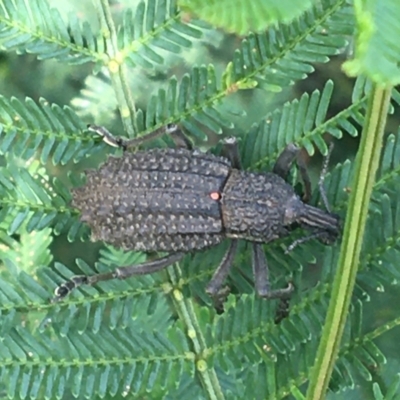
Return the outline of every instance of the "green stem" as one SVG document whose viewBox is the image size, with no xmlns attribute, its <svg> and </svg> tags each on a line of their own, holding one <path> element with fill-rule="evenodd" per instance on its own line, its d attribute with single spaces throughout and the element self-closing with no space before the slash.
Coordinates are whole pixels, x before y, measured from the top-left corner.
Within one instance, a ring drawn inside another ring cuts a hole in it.
<svg viewBox="0 0 400 400">
<path fill-rule="evenodd" d="M 121 116 L 122 121 L 126 132 L 129 137 L 134 137 L 138 130 L 136 123 L 136 108 L 130 90 L 128 83 L 126 66 L 123 62 L 123 58 L 119 50 L 118 45 L 117 34 L 110 7 L 108 0 L 96 0 L 95 5 L 98 13 L 103 34 L 106 45 L 108 58 L 106 65 L 110 73 L 111 80 L 115 91 Z"/>
<path fill-rule="evenodd" d="M 391 90 L 374 85 L 371 91 L 365 119 L 365 123 L 361 138 L 359 153 L 357 159 L 353 188 L 350 198 L 337 272 L 334 280 L 330 302 L 315 363 L 313 368 L 307 393 L 307 399 L 314 400 L 324 398 L 338 353 L 340 343 L 345 325 L 356 277 L 370 199 L 381 152 L 384 131 L 390 99 Z"/>
<path fill-rule="evenodd" d="M 207 344 L 198 320 L 192 300 L 190 298 L 186 298 L 178 288 L 182 274 L 178 262 L 176 265 L 168 268 L 167 271 L 174 288 L 172 292 L 172 299 L 181 319 L 186 327 L 187 335 L 193 343 L 193 348 L 196 355 L 196 370 L 199 375 L 202 385 L 210 400 L 224 400 L 225 398 L 220 385 L 219 380 L 214 367 L 206 357 L 207 351 Z"/>
</svg>

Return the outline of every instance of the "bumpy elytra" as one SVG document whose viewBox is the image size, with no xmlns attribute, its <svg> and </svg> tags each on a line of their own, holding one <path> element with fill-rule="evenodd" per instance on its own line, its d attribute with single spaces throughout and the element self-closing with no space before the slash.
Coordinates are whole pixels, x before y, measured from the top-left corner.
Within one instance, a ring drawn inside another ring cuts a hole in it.
<svg viewBox="0 0 400 400">
<path fill-rule="evenodd" d="M 182 258 L 186 253 L 205 249 L 216 245 L 226 238 L 232 239 L 228 250 L 206 289 L 212 296 L 218 296 L 232 263 L 239 238 L 252 242 L 252 259 L 256 290 L 261 297 L 286 297 L 292 289 L 291 284 L 287 289 L 270 290 L 266 258 L 261 245 L 286 236 L 299 226 L 311 231 L 310 235 L 294 242 L 290 249 L 309 238 L 316 238 L 327 244 L 334 243 L 340 232 L 340 222 L 337 215 L 305 203 L 284 179 L 292 163 L 297 157 L 298 148 L 290 144 L 279 158 L 272 173 L 258 173 L 242 171 L 236 140 L 227 140 L 224 145 L 225 156 L 218 156 L 193 150 L 176 125 L 170 125 L 166 129 L 157 131 L 142 139 L 126 140 L 112 136 L 105 128 L 94 126 L 89 128 L 103 137 L 108 144 L 126 149 L 150 138 L 166 133 L 171 134 L 177 144 L 187 148 L 157 149 L 134 153 L 125 151 L 121 157 L 111 157 L 97 170 L 88 170 L 86 184 L 72 191 L 72 206 L 80 211 L 82 221 L 90 225 L 93 241 L 102 241 L 127 250 L 168 252 L 167 256 L 135 266 L 119 267 L 111 273 L 74 277 L 56 289 L 56 298 L 64 297 L 75 286 L 116 278 L 124 279 L 133 275 L 151 273 L 161 269 Z M 302 168 L 304 180 L 309 182 Z"/>
</svg>

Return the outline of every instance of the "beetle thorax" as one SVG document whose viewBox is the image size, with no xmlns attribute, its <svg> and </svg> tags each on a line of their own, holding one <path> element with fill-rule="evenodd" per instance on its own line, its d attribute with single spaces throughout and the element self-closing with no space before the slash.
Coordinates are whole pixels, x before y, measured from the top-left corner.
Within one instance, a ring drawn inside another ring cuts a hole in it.
<svg viewBox="0 0 400 400">
<path fill-rule="evenodd" d="M 287 219 L 286 210 L 286 204 L 290 202 L 292 198 L 295 198 L 301 203 L 300 199 L 295 195 L 293 188 L 289 185 L 281 178 L 275 174 L 270 173 L 264 174 L 250 173 L 233 169 L 224 188 L 221 201 L 221 205 L 223 224 L 228 237 L 241 238 L 254 241 L 267 242 L 286 235 L 287 231 L 284 225 L 285 219 Z"/>
</svg>

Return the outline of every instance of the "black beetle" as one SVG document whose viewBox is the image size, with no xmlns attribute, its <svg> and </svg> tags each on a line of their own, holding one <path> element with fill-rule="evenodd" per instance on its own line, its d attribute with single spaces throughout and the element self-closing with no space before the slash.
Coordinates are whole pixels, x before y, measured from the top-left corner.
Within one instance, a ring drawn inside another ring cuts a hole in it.
<svg viewBox="0 0 400 400">
<path fill-rule="evenodd" d="M 223 149 L 225 156 L 218 156 L 193 150 L 189 141 L 176 125 L 170 125 L 143 137 L 131 140 L 115 137 L 104 128 L 92 125 L 88 129 L 102 136 L 108 144 L 126 149 L 166 133 L 171 135 L 178 147 L 174 149 L 156 149 L 133 153 L 124 151 L 122 157 L 111 157 L 97 170 L 88 170 L 86 185 L 72 190 L 72 206 L 81 212 L 81 220 L 90 226 L 93 240 L 100 240 L 128 250 L 168 252 L 167 256 L 137 265 L 117 268 L 112 272 L 90 276 L 77 276 L 58 287 L 55 292 L 57 300 L 64 297 L 76 286 L 117 278 L 124 279 L 134 275 L 153 273 L 181 259 L 186 253 L 215 246 L 226 238 L 232 239 L 229 248 L 207 287 L 207 293 L 217 297 L 227 276 L 237 249 L 238 240 L 243 239 L 252 242 L 253 264 L 256 291 L 261 297 L 274 298 L 288 296 L 294 287 L 271 291 L 269 283 L 267 262 L 261 245 L 286 236 L 299 226 L 312 232 L 309 236 L 295 241 L 288 250 L 310 238 L 316 238 L 326 244 L 334 243 L 340 232 L 340 221 L 337 215 L 307 204 L 295 192 L 285 179 L 291 165 L 297 157 L 299 148 L 289 144 L 277 160 L 272 173 L 255 173 L 242 170 L 237 144 L 234 139 L 225 140 Z M 310 194 L 310 183 L 304 166 L 299 163 L 306 189 L 306 199 Z"/>
</svg>

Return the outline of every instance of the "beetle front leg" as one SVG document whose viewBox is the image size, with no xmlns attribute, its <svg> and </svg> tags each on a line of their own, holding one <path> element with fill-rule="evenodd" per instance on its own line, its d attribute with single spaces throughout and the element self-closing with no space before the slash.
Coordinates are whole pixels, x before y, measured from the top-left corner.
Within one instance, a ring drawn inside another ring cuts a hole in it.
<svg viewBox="0 0 400 400">
<path fill-rule="evenodd" d="M 115 136 L 104 127 L 96 125 L 88 125 L 88 130 L 97 134 L 103 138 L 103 141 L 110 145 L 110 146 L 122 148 L 124 151 L 131 147 L 136 147 L 148 141 L 153 140 L 166 134 L 171 136 L 178 147 L 184 147 L 190 149 L 192 148 L 192 145 L 188 138 L 184 135 L 180 128 L 175 124 L 169 124 L 164 127 L 160 128 L 141 137 L 130 139 Z"/>
<path fill-rule="evenodd" d="M 304 185 L 304 190 L 303 201 L 306 202 L 310 201 L 312 191 L 311 188 L 311 183 L 304 160 L 299 156 L 300 148 L 293 143 L 289 143 L 285 148 L 278 158 L 273 168 L 273 172 L 281 177 L 286 180 L 290 169 L 294 161 L 296 160 Z"/>
<path fill-rule="evenodd" d="M 252 261 L 253 271 L 255 283 L 255 287 L 257 294 L 261 297 L 269 299 L 285 299 L 289 298 L 294 289 L 293 284 L 289 283 L 288 287 L 284 289 L 280 289 L 271 291 L 270 287 L 268 266 L 264 251 L 261 244 L 252 244 Z"/>
<path fill-rule="evenodd" d="M 52 301 L 57 301 L 67 296 L 73 289 L 83 285 L 93 285 L 99 282 L 115 279 L 123 280 L 135 275 L 140 275 L 151 274 L 161 270 L 183 258 L 186 253 L 175 253 L 152 261 L 148 261 L 137 265 L 123 267 L 119 267 L 112 271 L 107 273 L 97 274 L 90 276 L 81 275 L 73 276 L 71 279 L 57 287 L 54 292 L 55 296 Z"/>
</svg>

